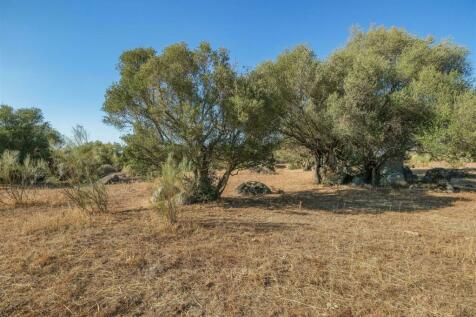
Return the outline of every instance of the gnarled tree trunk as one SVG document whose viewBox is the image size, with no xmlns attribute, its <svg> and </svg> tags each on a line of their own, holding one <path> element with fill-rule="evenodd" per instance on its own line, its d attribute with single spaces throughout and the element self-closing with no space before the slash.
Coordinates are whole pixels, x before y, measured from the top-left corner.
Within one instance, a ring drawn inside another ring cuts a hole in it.
<svg viewBox="0 0 476 317">
<path fill-rule="evenodd" d="M 316 184 L 321 184 L 322 182 L 321 168 L 322 166 L 321 158 L 319 155 L 315 155 L 315 162 L 314 177 Z"/>
</svg>

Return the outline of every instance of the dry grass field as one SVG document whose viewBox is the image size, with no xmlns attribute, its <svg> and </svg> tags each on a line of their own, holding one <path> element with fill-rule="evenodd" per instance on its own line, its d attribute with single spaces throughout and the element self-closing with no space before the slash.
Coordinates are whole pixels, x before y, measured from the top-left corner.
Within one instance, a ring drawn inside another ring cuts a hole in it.
<svg viewBox="0 0 476 317">
<path fill-rule="evenodd" d="M 0 211 L 0 316 L 285 316 L 476 316 L 476 192 L 451 193 L 431 192 L 414 189 L 399 190 L 373 190 L 349 186 L 323 187 L 312 185 L 312 173 L 280 169 L 277 175 L 265 175 L 243 172 L 232 178 L 222 200 L 216 203 L 184 207 L 177 226 L 167 228 L 149 207 L 151 185 L 147 183 L 113 185 L 109 187 L 112 207 L 110 213 L 91 217 L 68 206 L 58 190 L 44 190 L 38 196 L 39 202 L 34 206 L 12 210 L 4 207 Z M 284 193 L 255 198 L 236 197 L 232 190 L 243 180 L 259 180 Z"/>
</svg>

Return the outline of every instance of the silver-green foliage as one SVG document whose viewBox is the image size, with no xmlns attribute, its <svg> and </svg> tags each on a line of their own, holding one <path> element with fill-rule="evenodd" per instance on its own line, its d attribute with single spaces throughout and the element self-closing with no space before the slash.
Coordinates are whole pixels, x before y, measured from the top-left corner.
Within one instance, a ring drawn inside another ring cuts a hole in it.
<svg viewBox="0 0 476 317">
<path fill-rule="evenodd" d="M 0 186 L 4 188 L 0 188 L 0 202 L 5 204 L 10 203 L 14 205 L 25 205 L 33 201 L 35 190 L 34 186 L 40 179 L 45 177 L 48 173 L 48 165 L 42 160 L 34 160 L 27 156 L 24 159 L 20 164 L 19 151 L 6 151 L 4 151 L 0 159 Z"/>
<path fill-rule="evenodd" d="M 177 221 L 178 207 L 185 202 L 189 197 L 191 190 L 192 183 L 190 177 L 191 166 L 189 162 L 183 159 L 178 165 L 174 160 L 172 155 L 169 155 L 166 161 L 161 166 L 160 176 L 156 180 L 155 190 L 151 200 L 155 209 L 165 217 L 169 223 L 174 223 Z"/>
<path fill-rule="evenodd" d="M 108 211 L 109 203 L 109 198 L 106 186 L 98 181 L 92 181 L 88 184 L 76 183 L 72 184 L 64 188 L 63 192 L 66 198 L 76 207 L 91 214 L 98 213 L 104 213 Z"/>
<path fill-rule="evenodd" d="M 167 153 L 174 152 L 178 158 L 185 157 L 190 163 L 196 182 L 194 187 L 196 201 L 211 200 L 219 197 L 233 171 L 258 165 L 267 162 L 276 142 L 276 138 L 273 132 L 277 116 L 273 102 L 268 97 L 261 84 L 260 78 L 237 72 L 230 63 L 228 52 L 223 49 L 213 50 L 208 43 L 202 43 L 195 49 L 189 49 L 185 43 L 179 43 L 165 48 L 159 55 L 152 49 L 137 49 L 124 52 L 121 56 L 119 65 L 120 80 L 108 89 L 103 109 L 107 113 L 106 122 L 121 128 L 130 128 L 131 134 L 124 138 L 128 145 L 128 153 L 135 160 L 140 160 L 144 166 L 159 166 L 167 157 Z M 217 170 L 224 171 L 218 175 Z"/>
<path fill-rule="evenodd" d="M 64 153 L 61 159 L 61 166 L 65 179 L 66 185 L 63 189 L 64 196 L 76 207 L 91 214 L 98 213 L 103 213 L 108 211 L 109 203 L 109 198 L 106 186 L 100 181 L 97 171 L 97 166 L 95 165 L 94 152 L 88 150 L 88 146 L 92 144 L 88 140 L 86 131 L 82 127 L 78 126 L 73 131 L 73 140 Z"/>
<path fill-rule="evenodd" d="M 355 28 L 346 46 L 334 52 L 326 60 L 318 60 L 310 48 L 299 46 L 280 55 L 275 62 L 262 64 L 255 72 L 265 75 L 269 95 L 278 96 L 274 99 L 283 108 L 280 129 L 283 135 L 298 144 L 307 148 L 315 158 L 317 166 L 323 165 L 333 170 L 342 165 L 347 173 L 363 174 L 375 182 L 375 173 L 388 160 L 397 157 L 404 157 L 408 150 L 417 148 L 443 156 L 462 154 L 467 155 L 474 147 L 474 115 L 470 117 L 475 112 L 474 91 L 469 82 L 470 70 L 466 49 L 448 41 L 436 42 L 431 38 L 422 39 L 396 28 L 373 27 L 366 32 Z M 320 181 L 319 167 L 316 178 Z"/>
</svg>

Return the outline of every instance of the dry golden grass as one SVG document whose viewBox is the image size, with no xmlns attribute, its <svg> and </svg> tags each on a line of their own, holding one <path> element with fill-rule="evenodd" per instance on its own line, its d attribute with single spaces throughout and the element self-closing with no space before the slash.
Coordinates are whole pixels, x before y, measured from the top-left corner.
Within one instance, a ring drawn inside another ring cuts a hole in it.
<svg viewBox="0 0 476 317">
<path fill-rule="evenodd" d="M 150 183 L 109 186 L 112 213 L 89 217 L 69 207 L 57 190 L 46 190 L 40 194 L 43 203 L 27 208 L 0 209 L 0 316 L 108 316 L 123 315 L 174 316 L 476 316 L 476 193 L 439 193 L 416 190 L 386 191 L 347 187 L 321 187 L 312 185 L 312 172 L 278 170 L 278 175 L 261 175 L 243 172 L 232 178 L 223 199 L 216 203 L 184 207 L 177 226 L 166 226 L 149 208 Z M 249 199 L 234 196 L 233 189 L 243 180 L 259 180 L 284 193 Z"/>
</svg>

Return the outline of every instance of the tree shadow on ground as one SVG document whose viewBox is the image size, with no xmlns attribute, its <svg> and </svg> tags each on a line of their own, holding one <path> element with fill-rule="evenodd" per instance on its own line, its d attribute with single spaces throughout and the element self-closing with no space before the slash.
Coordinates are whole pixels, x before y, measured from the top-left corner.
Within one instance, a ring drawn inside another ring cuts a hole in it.
<svg viewBox="0 0 476 317">
<path fill-rule="evenodd" d="M 469 179 L 476 179 L 476 168 L 468 167 L 464 167 L 462 168 L 453 168 L 450 170 L 454 170 L 462 173 L 462 175 L 456 178 Z M 412 172 L 417 175 L 421 177 L 425 175 L 425 173 L 430 169 L 426 168 L 415 168 L 417 169 L 412 169 Z"/>
<path fill-rule="evenodd" d="M 372 214 L 377 214 L 390 211 L 397 212 L 420 212 L 433 210 L 451 206 L 458 200 L 468 201 L 468 199 L 451 196 L 433 196 L 423 190 L 402 190 L 398 191 L 378 189 L 379 190 L 373 190 L 358 188 L 345 188 L 332 191 L 309 190 L 287 193 L 280 195 L 271 195 L 252 198 L 238 197 L 227 197 L 223 199 L 225 209 L 238 208 L 261 208 L 271 210 L 282 210 L 286 209 L 286 213 L 303 214 L 310 211 L 323 211 L 344 214 L 359 214 L 363 213 Z"/>
</svg>

